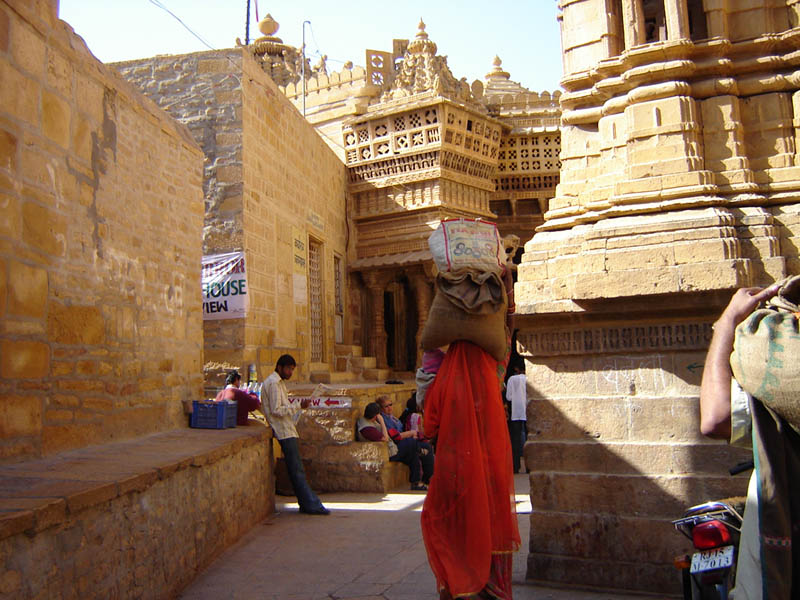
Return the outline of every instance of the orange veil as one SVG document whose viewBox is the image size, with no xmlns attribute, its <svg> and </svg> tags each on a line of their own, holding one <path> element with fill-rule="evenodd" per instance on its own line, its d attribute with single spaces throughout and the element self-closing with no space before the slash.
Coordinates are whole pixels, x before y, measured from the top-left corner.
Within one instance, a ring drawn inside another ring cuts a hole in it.
<svg viewBox="0 0 800 600">
<path fill-rule="evenodd" d="M 423 507 L 421 522 L 423 537 L 429 560 L 440 590 L 444 589 L 454 598 L 478 593 L 487 585 L 494 555 L 515 552 L 520 544 L 514 504 L 514 487 L 510 441 L 500 391 L 497 361 L 479 347 L 469 342 L 458 341 L 451 344 L 437 375 L 426 395 L 424 409 L 426 436 L 437 437 L 435 469 Z M 510 595 L 510 572 L 508 587 Z"/>
</svg>

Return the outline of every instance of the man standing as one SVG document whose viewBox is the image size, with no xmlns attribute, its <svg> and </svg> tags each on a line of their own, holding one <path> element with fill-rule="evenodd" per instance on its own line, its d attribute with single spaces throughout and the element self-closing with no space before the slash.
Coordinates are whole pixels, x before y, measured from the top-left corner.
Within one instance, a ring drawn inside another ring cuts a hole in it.
<svg viewBox="0 0 800 600">
<path fill-rule="evenodd" d="M 513 374 L 506 383 L 506 397 L 511 405 L 509 427 L 514 473 L 519 473 L 524 446 L 527 435 L 526 423 L 527 419 L 527 400 L 526 377 L 523 369 L 517 363 L 513 368 Z"/>
<path fill-rule="evenodd" d="M 290 480 L 299 504 L 300 512 L 317 515 L 327 515 L 329 512 L 308 485 L 299 453 L 298 436 L 295 426 L 300 415 L 300 410 L 308 407 L 310 400 L 303 400 L 299 406 L 290 403 L 284 381 L 290 379 L 296 366 L 296 361 L 290 354 L 284 354 L 278 358 L 274 372 L 263 382 L 261 391 L 262 409 L 282 449 Z"/>
</svg>

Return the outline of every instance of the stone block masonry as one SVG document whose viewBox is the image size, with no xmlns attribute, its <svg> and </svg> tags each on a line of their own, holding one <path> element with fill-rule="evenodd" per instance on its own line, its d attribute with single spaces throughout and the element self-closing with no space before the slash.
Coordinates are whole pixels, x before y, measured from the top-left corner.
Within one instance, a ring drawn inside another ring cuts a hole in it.
<svg viewBox="0 0 800 600">
<path fill-rule="evenodd" d="M 253 420 L 250 426 L 224 430 L 185 429 L 149 435 L 132 441 L 114 443 L 61 453 L 55 457 L 0 466 L 0 597 L 20 599 L 47 598 L 167 598 L 176 596 L 200 571 L 243 534 L 274 511 L 271 430 Z"/>
<path fill-rule="evenodd" d="M 203 217 L 202 188 L 202 153 L 187 130 L 138 93 L 115 72 L 99 63 L 67 24 L 57 19 L 57 1 L 30 3 L 3 1 L 0 5 L 0 89 L 0 203 L 4 216 L 0 230 L 0 368 L 0 463 L 53 454 L 63 450 L 185 426 L 181 403 L 202 395 L 202 322 L 197 298 Z"/>
<path fill-rule="evenodd" d="M 277 356 L 290 351 L 300 363 L 295 378 L 308 378 L 310 362 L 332 364 L 335 335 L 335 257 L 344 260 L 347 253 L 345 207 L 345 167 L 252 57 L 250 47 L 174 56 L 162 56 L 115 64 L 122 75 L 189 129 L 205 153 L 204 187 L 205 205 L 203 252 L 209 254 L 244 249 L 248 280 L 249 307 L 246 319 L 204 322 L 206 383 L 209 388 L 221 387 L 223 366 L 244 368 L 256 363 L 260 381 L 273 371 Z M 318 250 L 313 263 L 309 254 L 311 248 Z"/>
</svg>

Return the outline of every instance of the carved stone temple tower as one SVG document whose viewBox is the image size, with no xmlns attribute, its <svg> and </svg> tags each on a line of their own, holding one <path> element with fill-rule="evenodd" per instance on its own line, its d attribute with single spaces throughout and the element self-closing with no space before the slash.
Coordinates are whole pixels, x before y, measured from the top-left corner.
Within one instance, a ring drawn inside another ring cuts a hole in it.
<svg viewBox="0 0 800 600">
<path fill-rule="evenodd" d="M 528 578 L 677 594 L 678 578 L 670 563 L 686 546 L 668 523 L 690 504 L 746 491 L 746 476 L 731 478 L 726 470 L 745 455 L 699 436 L 698 401 L 700 377 L 713 323 L 737 286 L 766 284 L 800 270 L 800 167 L 797 144 L 800 123 L 799 4 L 794 0 L 713 1 L 709 0 L 560 0 L 563 62 L 561 181 L 533 238 L 525 244 L 516 290 L 520 350 L 535 397 L 529 408 L 530 438 L 526 448 L 533 502 Z"/>
</svg>

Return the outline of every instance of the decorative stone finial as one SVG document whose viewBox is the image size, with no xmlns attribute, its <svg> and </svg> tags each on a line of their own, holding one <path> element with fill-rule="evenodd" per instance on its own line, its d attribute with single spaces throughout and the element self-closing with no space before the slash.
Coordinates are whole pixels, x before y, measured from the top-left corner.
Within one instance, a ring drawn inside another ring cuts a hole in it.
<svg viewBox="0 0 800 600">
<path fill-rule="evenodd" d="M 258 28 L 265 37 L 269 37 L 273 36 L 278 31 L 279 27 L 279 23 L 273 19 L 273 17 L 268 13 L 258 24 Z"/>
<path fill-rule="evenodd" d="M 437 48 L 436 44 L 430 40 L 428 35 L 425 30 L 426 26 L 423 20 L 421 18 L 418 27 L 418 31 L 414 40 L 408 45 L 407 51 L 413 54 L 426 53 L 432 56 L 436 54 Z"/>
<path fill-rule="evenodd" d="M 502 60 L 496 55 L 493 60 L 493 68 L 491 72 L 486 74 L 487 79 L 493 78 L 497 78 L 510 79 L 510 74 L 506 71 L 501 68 Z"/>
</svg>

